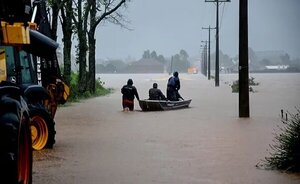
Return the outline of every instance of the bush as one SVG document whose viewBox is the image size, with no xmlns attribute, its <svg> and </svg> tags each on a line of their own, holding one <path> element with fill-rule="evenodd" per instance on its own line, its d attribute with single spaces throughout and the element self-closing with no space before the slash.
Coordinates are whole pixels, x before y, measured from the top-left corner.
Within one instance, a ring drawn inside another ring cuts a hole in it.
<svg viewBox="0 0 300 184">
<path fill-rule="evenodd" d="M 249 80 L 249 86 L 255 86 L 259 85 L 259 83 L 254 81 L 255 78 L 253 77 L 252 76 Z"/>
<path fill-rule="evenodd" d="M 252 86 L 256 86 L 260 84 L 259 83 L 254 81 L 255 78 L 253 77 L 252 76 L 249 80 L 249 91 L 251 92 L 255 92 L 253 88 L 252 87 Z M 233 93 L 238 93 L 239 91 L 239 80 L 235 80 L 237 81 L 234 81 L 232 85 L 231 84 L 232 92 Z"/>
<path fill-rule="evenodd" d="M 300 118 L 299 116 L 300 112 L 298 108 L 296 114 L 287 113 L 289 115 L 284 118 L 282 114 L 282 122 L 284 126 L 279 128 L 282 133 L 275 134 L 275 138 L 273 141 L 273 145 L 270 145 L 271 151 L 270 156 L 265 158 L 262 165 L 267 168 L 271 169 L 275 169 L 296 172 L 300 172 Z"/>
<path fill-rule="evenodd" d="M 83 93 L 79 92 L 78 85 L 78 74 L 77 74 L 73 72 L 71 74 L 70 91 L 70 95 L 68 101 L 70 102 L 79 101 L 80 99 L 84 99 L 98 96 L 102 96 L 107 94 L 111 92 L 112 90 L 113 89 L 108 89 L 104 88 L 104 84 L 106 84 L 98 78 L 95 85 L 96 89 L 95 93 L 93 94 L 89 91 L 87 91 Z"/>
</svg>

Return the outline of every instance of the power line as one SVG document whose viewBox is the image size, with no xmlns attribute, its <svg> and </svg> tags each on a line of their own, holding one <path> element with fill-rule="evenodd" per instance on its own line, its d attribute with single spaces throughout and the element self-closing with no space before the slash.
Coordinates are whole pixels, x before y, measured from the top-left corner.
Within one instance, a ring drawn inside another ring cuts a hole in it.
<svg viewBox="0 0 300 184">
<path fill-rule="evenodd" d="M 205 0 L 205 2 L 212 2 L 216 3 L 216 64 L 215 68 L 216 72 L 215 81 L 215 86 L 218 87 L 219 85 L 219 3 L 226 2 L 230 2 L 230 0 Z"/>
<path fill-rule="evenodd" d="M 220 31 L 222 27 L 223 17 L 225 8 L 225 4 L 224 2 L 223 7 L 220 20 Z"/>
</svg>

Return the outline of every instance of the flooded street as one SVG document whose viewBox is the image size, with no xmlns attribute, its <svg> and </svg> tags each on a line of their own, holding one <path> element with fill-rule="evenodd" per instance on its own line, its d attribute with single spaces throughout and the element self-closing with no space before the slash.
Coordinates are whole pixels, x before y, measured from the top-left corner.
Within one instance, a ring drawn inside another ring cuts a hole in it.
<svg viewBox="0 0 300 184">
<path fill-rule="evenodd" d="M 106 87 L 111 87 L 115 89 L 114 93 L 109 95 L 71 104 L 66 107 L 59 108 L 55 119 L 56 123 L 56 143 L 53 149 L 34 152 L 33 183 L 40 184 L 103 184 L 162 184 L 256 184 L 300 184 L 300 175 L 289 174 L 261 169 L 255 167 L 265 156 L 269 156 L 267 151 L 274 137 L 273 133 L 277 130 L 277 125 L 280 125 L 280 109 L 295 112 L 295 107 L 300 107 L 300 74 L 250 74 L 259 85 L 253 87 L 256 92 L 250 94 L 250 118 L 238 118 L 238 94 L 232 93 L 229 84 L 238 79 L 236 74 L 220 75 L 220 87 L 216 87 L 213 80 L 207 80 L 203 75 L 197 74 L 192 75 L 180 74 L 182 88 L 180 92 L 184 99 L 192 98 L 190 108 L 170 111 L 150 112 L 142 112 L 136 100 L 134 112 L 122 113 L 120 88 L 126 83 L 128 78 L 132 78 L 142 100 L 148 97 L 148 91 L 153 82 L 157 82 L 160 89 L 165 93 L 168 74 L 105 74 L 97 76 L 104 82 Z"/>
</svg>

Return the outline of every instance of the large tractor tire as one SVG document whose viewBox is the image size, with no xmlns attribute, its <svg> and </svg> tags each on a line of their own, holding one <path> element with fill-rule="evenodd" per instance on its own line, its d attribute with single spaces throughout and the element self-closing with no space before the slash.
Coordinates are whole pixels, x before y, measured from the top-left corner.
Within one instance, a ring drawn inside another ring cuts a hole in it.
<svg viewBox="0 0 300 184">
<path fill-rule="evenodd" d="M 33 106 L 29 106 L 30 117 L 31 119 L 31 123 L 30 127 L 32 136 L 32 146 L 34 150 L 40 150 L 46 148 L 52 148 L 55 143 L 55 133 L 56 135 L 55 127 L 55 123 L 50 114 L 45 108 L 44 106 L 40 105 L 35 105 Z"/>
<path fill-rule="evenodd" d="M 27 107 L 25 101 L 25 109 L 20 102 L 14 99 L 6 98 L 4 104 L 2 99 L 0 99 L 0 160 L 0 183 L 15 184 L 32 184 L 32 146 L 29 116 L 27 111 Z"/>
</svg>

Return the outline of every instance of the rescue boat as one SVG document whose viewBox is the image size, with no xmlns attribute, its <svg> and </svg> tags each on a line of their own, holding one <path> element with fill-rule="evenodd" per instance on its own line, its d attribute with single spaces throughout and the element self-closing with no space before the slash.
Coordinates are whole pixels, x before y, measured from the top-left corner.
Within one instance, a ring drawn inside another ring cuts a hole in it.
<svg viewBox="0 0 300 184">
<path fill-rule="evenodd" d="M 189 107 L 190 102 L 191 104 L 192 99 L 176 101 L 157 100 L 150 100 L 146 99 L 144 100 L 140 100 L 139 103 L 140 107 L 142 110 L 143 111 L 158 111 L 171 110 L 185 108 Z"/>
</svg>

